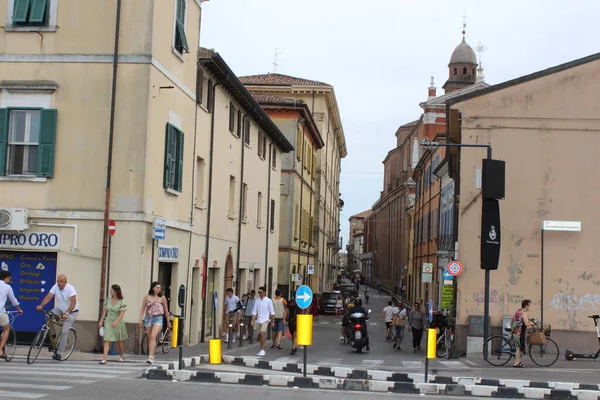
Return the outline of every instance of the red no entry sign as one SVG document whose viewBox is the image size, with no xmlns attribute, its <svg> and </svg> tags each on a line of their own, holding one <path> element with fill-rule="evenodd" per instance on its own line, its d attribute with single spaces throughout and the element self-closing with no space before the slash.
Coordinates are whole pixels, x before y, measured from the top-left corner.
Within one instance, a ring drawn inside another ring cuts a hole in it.
<svg viewBox="0 0 600 400">
<path fill-rule="evenodd" d="M 114 220 L 110 220 L 108 226 L 108 232 L 110 236 L 113 236 L 116 232 L 116 224 Z"/>
</svg>

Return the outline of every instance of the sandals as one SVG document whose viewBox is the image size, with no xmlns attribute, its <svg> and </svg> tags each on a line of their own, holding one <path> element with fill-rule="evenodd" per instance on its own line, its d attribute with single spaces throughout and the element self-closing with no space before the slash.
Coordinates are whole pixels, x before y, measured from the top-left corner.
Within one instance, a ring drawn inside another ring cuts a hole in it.
<svg viewBox="0 0 600 400">
<path fill-rule="evenodd" d="M 98 363 L 101 364 L 107 364 L 107 360 L 102 360 Z"/>
<path fill-rule="evenodd" d="M 122 363 L 125 362 L 125 358 L 124 357 L 120 357 L 118 361 L 118 362 Z"/>
<path fill-rule="evenodd" d="M 149 356 L 147 360 L 146 359 L 146 363 L 151 364 L 153 364 L 154 360 L 154 356 Z"/>
<path fill-rule="evenodd" d="M 272 349 L 274 349 L 278 346 L 274 344 L 269 347 Z"/>
<path fill-rule="evenodd" d="M 520 362 L 517 364 L 513 365 L 513 368 L 524 368 L 524 364 Z"/>
</svg>

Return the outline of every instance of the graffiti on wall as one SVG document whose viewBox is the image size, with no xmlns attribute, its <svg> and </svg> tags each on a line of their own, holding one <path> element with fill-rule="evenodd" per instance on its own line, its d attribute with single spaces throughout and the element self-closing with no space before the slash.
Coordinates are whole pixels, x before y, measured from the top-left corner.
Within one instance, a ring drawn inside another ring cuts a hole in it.
<svg viewBox="0 0 600 400">
<path fill-rule="evenodd" d="M 576 311 L 591 311 L 600 309 L 600 294 L 592 293 L 587 293 L 581 296 L 574 294 L 567 294 L 560 292 L 554 295 L 549 304 L 559 310 Z"/>
<path fill-rule="evenodd" d="M 493 289 L 490 292 L 490 303 L 493 304 L 493 303 L 501 305 L 512 304 L 520 304 L 524 299 L 524 295 L 517 295 L 509 293 L 503 293 L 497 290 Z M 485 300 L 485 293 L 483 288 L 473 294 L 473 301 L 477 304 L 483 304 Z"/>
</svg>

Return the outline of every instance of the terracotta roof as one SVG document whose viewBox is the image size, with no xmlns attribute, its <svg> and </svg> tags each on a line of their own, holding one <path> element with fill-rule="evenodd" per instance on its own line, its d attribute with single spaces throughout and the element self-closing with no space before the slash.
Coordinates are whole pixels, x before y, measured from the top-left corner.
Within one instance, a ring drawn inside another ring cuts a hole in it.
<svg viewBox="0 0 600 400">
<path fill-rule="evenodd" d="M 399 128 L 403 128 L 415 126 L 419 121 L 419 119 L 413 121 L 400 126 Z"/>
<path fill-rule="evenodd" d="M 351 218 L 366 218 L 374 212 L 370 209 L 368 210 L 367 210 L 357 214 L 351 216 Z"/>
<path fill-rule="evenodd" d="M 290 106 L 305 104 L 302 100 L 298 100 L 265 94 L 251 92 L 253 98 L 259 103 L 279 104 L 286 105 L 292 105 Z"/>
<path fill-rule="evenodd" d="M 259 85 L 282 86 L 331 86 L 329 84 L 317 81 L 294 77 L 286 75 L 274 73 L 269 73 L 267 74 L 244 76 L 238 78 L 244 85 Z"/>
</svg>

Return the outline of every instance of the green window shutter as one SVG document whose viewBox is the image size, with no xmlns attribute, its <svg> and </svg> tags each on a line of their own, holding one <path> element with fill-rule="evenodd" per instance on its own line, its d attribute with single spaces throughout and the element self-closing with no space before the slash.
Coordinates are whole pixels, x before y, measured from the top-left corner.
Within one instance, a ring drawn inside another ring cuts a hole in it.
<svg viewBox="0 0 600 400">
<path fill-rule="evenodd" d="M 0 109 L 0 176 L 4 176 L 6 173 L 6 160 L 7 154 L 8 132 L 8 117 L 9 113 L 7 109 Z"/>
<path fill-rule="evenodd" d="M 171 172 L 170 168 L 171 164 L 171 160 L 173 160 L 175 153 L 175 149 L 172 148 L 172 138 L 174 134 L 174 128 L 171 124 L 167 124 L 166 129 L 165 159 L 164 160 L 164 172 L 163 185 L 166 189 L 172 186 L 172 184 L 170 181 Z"/>
<path fill-rule="evenodd" d="M 45 20 L 47 0 L 32 0 L 32 2 L 29 17 L 29 22 L 36 23 L 43 23 Z"/>
<path fill-rule="evenodd" d="M 40 133 L 39 137 L 38 154 L 37 175 L 41 177 L 53 177 L 55 154 L 56 131 L 57 123 L 57 110 L 53 109 L 43 109 L 41 113 Z"/>
<path fill-rule="evenodd" d="M 183 23 L 178 21 L 177 26 L 178 46 L 181 53 L 185 52 L 189 53 L 189 48 L 185 32 L 184 24 Z"/>
<path fill-rule="evenodd" d="M 180 193 L 182 190 L 183 164 L 184 158 L 184 133 L 178 130 L 178 140 L 177 159 L 176 168 L 178 168 L 176 176 L 177 176 L 177 189 Z"/>
<path fill-rule="evenodd" d="M 177 0 L 177 13 L 176 17 L 178 22 L 181 22 L 182 26 L 185 22 L 186 6 L 186 4 L 185 0 Z"/>
<path fill-rule="evenodd" d="M 30 0 L 14 0 L 13 19 L 13 23 L 22 23 L 27 22 L 29 12 Z"/>
</svg>

